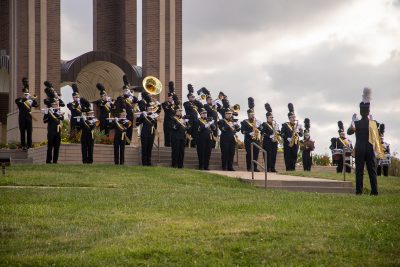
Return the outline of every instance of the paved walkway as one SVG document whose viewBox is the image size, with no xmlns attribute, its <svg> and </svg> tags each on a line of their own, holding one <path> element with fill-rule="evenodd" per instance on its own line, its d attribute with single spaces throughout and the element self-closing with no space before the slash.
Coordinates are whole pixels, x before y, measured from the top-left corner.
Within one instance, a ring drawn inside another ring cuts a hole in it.
<svg viewBox="0 0 400 267">
<path fill-rule="evenodd" d="M 333 182 L 337 181 L 338 182 L 342 182 L 340 181 L 327 179 L 315 178 L 304 177 L 296 176 L 282 175 L 275 173 L 268 173 L 267 176 L 267 180 L 270 181 L 304 181 Z M 252 178 L 252 174 L 251 172 L 243 171 L 225 171 L 211 170 L 210 172 L 235 178 L 239 178 L 249 180 L 253 179 Z M 254 175 L 254 179 L 257 180 L 265 180 L 265 173 L 263 172 L 255 172 Z"/>
</svg>

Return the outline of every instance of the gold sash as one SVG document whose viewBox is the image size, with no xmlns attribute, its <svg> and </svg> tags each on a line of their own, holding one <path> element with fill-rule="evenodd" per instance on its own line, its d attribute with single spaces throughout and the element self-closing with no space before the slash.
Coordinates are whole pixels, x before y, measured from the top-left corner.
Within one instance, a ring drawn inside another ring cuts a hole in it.
<svg viewBox="0 0 400 267">
<path fill-rule="evenodd" d="M 385 155 L 384 156 L 384 152 L 380 138 L 380 137 L 376 121 L 372 120 L 370 120 L 369 123 L 369 143 L 372 145 L 376 155 L 378 159 L 384 159 Z"/>
</svg>

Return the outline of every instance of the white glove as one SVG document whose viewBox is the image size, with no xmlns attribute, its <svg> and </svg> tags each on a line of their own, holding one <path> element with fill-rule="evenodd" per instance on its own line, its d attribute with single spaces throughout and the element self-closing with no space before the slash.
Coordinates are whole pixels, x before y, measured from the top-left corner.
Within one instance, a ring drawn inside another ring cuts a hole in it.
<svg viewBox="0 0 400 267">
<path fill-rule="evenodd" d="M 292 140 L 292 138 L 287 138 L 288 142 L 291 142 Z"/>
<path fill-rule="evenodd" d="M 150 116 L 152 119 L 156 119 L 159 115 L 156 113 L 155 113 Z"/>
<path fill-rule="evenodd" d="M 250 135 L 253 136 L 256 134 L 253 132 L 251 132 Z"/>
<path fill-rule="evenodd" d="M 214 120 L 213 120 L 209 122 L 210 126 L 213 124 L 214 124 Z"/>
<path fill-rule="evenodd" d="M 371 113 L 368 117 L 369 117 L 369 120 L 373 120 L 373 117 Z"/>
<path fill-rule="evenodd" d="M 273 128 L 274 128 L 275 131 L 279 131 L 279 125 L 276 123 L 275 123 Z"/>
<path fill-rule="evenodd" d="M 48 114 L 48 111 L 50 110 L 46 109 L 44 110 L 44 114 Z"/>
<path fill-rule="evenodd" d="M 147 116 L 147 112 L 145 111 L 143 111 L 142 114 L 143 116 Z"/>
<path fill-rule="evenodd" d="M 207 128 L 211 127 L 210 126 L 210 123 L 206 123 L 205 126 Z"/>
<path fill-rule="evenodd" d="M 236 126 L 240 124 L 238 122 L 234 122 L 234 126 L 235 124 Z"/>
<path fill-rule="evenodd" d="M 268 136 L 272 139 L 274 139 L 274 135 L 272 135 Z"/>
<path fill-rule="evenodd" d="M 155 104 L 160 105 L 160 102 L 158 101 L 155 102 L 157 103 Z"/>
<path fill-rule="evenodd" d="M 355 112 L 352 117 L 352 122 L 358 121 L 357 115 Z"/>
<path fill-rule="evenodd" d="M 298 132 L 302 129 L 302 125 L 300 124 L 298 124 L 296 128 L 297 133 Z"/>
<path fill-rule="evenodd" d="M 80 118 L 82 117 L 78 117 L 77 120 L 77 122 L 80 122 Z"/>
<path fill-rule="evenodd" d="M 257 120 L 256 121 L 256 127 L 259 128 L 261 124 L 261 121 Z"/>
<path fill-rule="evenodd" d="M 184 120 L 186 123 L 189 122 L 189 119 L 184 119 Z"/>
</svg>

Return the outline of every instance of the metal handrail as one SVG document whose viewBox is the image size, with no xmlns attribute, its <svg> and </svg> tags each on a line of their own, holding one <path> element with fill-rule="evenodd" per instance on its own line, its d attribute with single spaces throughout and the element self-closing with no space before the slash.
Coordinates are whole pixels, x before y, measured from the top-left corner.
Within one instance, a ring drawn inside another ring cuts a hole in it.
<svg viewBox="0 0 400 267">
<path fill-rule="evenodd" d="M 252 176 L 252 180 L 254 180 L 254 165 L 253 163 L 257 164 L 259 167 L 264 169 L 265 175 L 265 189 L 267 189 L 267 151 L 264 149 L 259 145 L 253 142 L 251 144 L 251 166 Z M 264 153 L 264 166 L 254 159 L 253 155 L 254 147 L 254 146 Z"/>
<path fill-rule="evenodd" d="M 345 154 L 345 150 L 344 148 L 342 152 L 343 166 L 342 172 L 343 174 L 343 181 L 346 181 L 346 167 L 350 167 L 352 169 L 356 169 L 353 166 L 353 158 L 354 157 L 350 156 L 350 164 L 346 163 Z"/>
</svg>

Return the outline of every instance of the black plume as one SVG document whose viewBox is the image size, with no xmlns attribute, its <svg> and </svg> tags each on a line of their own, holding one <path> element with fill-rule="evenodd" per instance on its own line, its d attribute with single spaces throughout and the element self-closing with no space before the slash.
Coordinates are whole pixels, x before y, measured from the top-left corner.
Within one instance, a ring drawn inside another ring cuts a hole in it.
<svg viewBox="0 0 400 267">
<path fill-rule="evenodd" d="M 170 81 L 168 85 L 169 93 L 174 94 L 175 90 L 174 86 L 174 82 L 172 81 Z"/>
<path fill-rule="evenodd" d="M 334 144 L 335 143 L 337 139 L 334 137 L 331 138 L 331 143 Z"/>
<path fill-rule="evenodd" d="M 53 86 L 51 82 L 47 81 L 45 81 L 44 84 L 47 88 L 52 88 Z"/>
<path fill-rule="evenodd" d="M 24 88 L 24 89 L 28 89 L 29 87 L 29 83 L 27 78 L 25 76 L 22 80 L 22 81 Z"/>
<path fill-rule="evenodd" d="M 288 106 L 289 112 L 294 112 L 294 107 L 292 103 L 289 103 Z"/>
<path fill-rule="evenodd" d="M 123 75 L 123 81 L 125 86 L 129 86 L 130 85 L 127 75 Z"/>
<path fill-rule="evenodd" d="M 342 121 L 338 121 L 338 126 L 340 130 L 344 130 L 344 126 Z"/>
<path fill-rule="evenodd" d="M 202 89 L 203 94 L 208 95 L 210 95 L 210 91 L 204 87 Z"/>
<path fill-rule="evenodd" d="M 97 89 L 101 92 L 105 91 L 105 86 L 104 88 L 103 84 L 99 83 L 96 84 Z"/>
<path fill-rule="evenodd" d="M 74 84 L 76 83 L 72 84 L 72 87 L 73 93 L 79 93 L 79 90 L 76 84 Z"/>
<path fill-rule="evenodd" d="M 223 100 L 222 98 L 223 107 L 224 109 L 228 109 L 230 106 L 229 100 L 225 98 Z"/>
<path fill-rule="evenodd" d="M 254 98 L 250 97 L 248 99 L 248 105 L 249 109 L 253 109 L 255 106 L 254 102 Z"/>
<path fill-rule="evenodd" d="M 179 99 L 178 95 L 174 94 L 173 96 L 173 100 L 175 103 L 179 101 Z"/>
<path fill-rule="evenodd" d="M 379 129 L 379 133 L 380 131 L 381 135 L 383 135 L 385 131 L 385 124 L 381 123 L 383 124 L 380 124 Z"/>
<path fill-rule="evenodd" d="M 190 84 L 188 84 L 187 88 L 188 86 L 188 91 L 191 95 L 192 94 L 194 93 L 194 89 L 192 85 Z"/>
<path fill-rule="evenodd" d="M 82 108 L 83 111 L 86 112 L 90 110 L 91 109 L 91 105 L 89 101 L 84 98 L 81 98 L 80 101 Z"/>
<path fill-rule="evenodd" d="M 304 126 L 306 130 L 309 130 L 310 128 L 310 119 L 308 118 L 307 117 L 304 121 Z"/>
<path fill-rule="evenodd" d="M 266 103 L 265 106 L 266 111 L 271 113 L 272 111 L 272 109 L 269 103 Z"/>
</svg>

